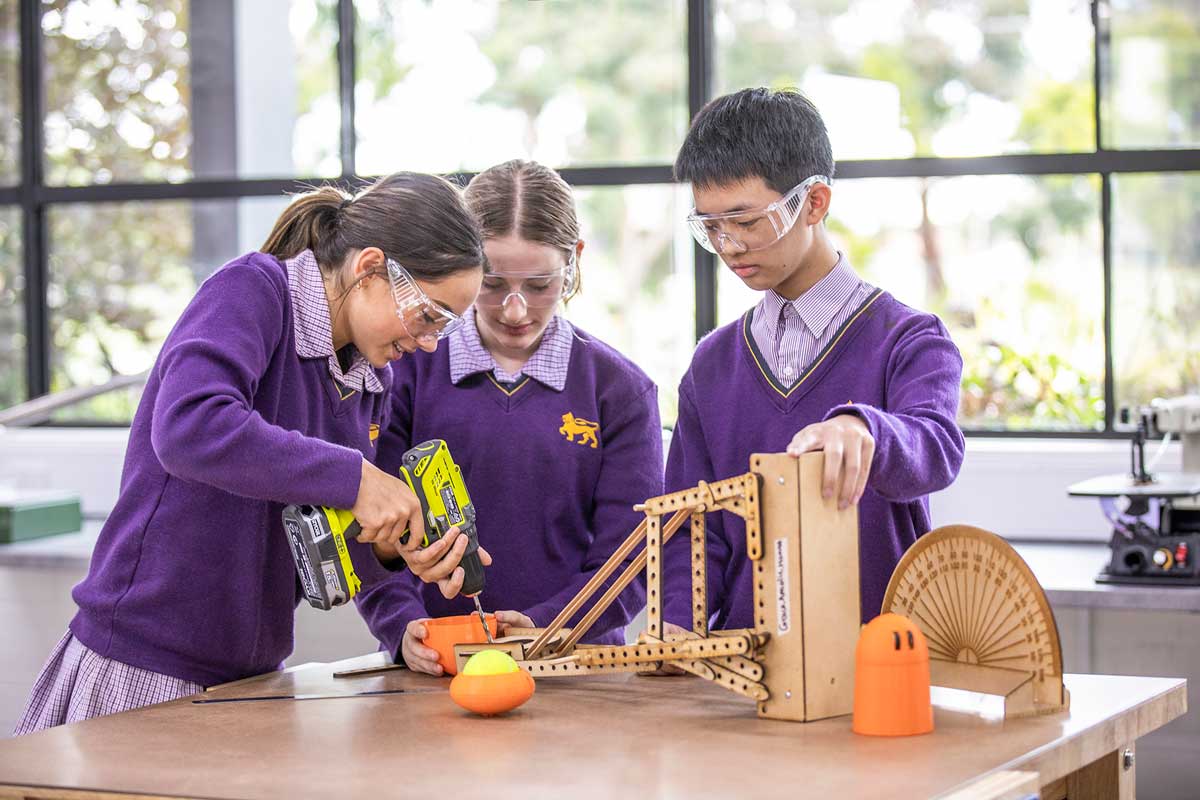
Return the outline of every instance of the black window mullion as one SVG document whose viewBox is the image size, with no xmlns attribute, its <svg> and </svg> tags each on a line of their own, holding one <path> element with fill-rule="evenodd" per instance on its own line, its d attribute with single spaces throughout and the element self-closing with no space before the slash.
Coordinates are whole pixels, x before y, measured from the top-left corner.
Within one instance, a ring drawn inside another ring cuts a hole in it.
<svg viewBox="0 0 1200 800">
<path fill-rule="evenodd" d="M 339 97 L 340 109 L 340 153 L 342 165 L 342 175 L 344 179 L 352 179 L 356 171 L 355 97 L 354 90 L 356 77 L 355 14 L 353 0 L 338 0 L 337 10 L 339 35 L 337 48 Z"/>
<path fill-rule="evenodd" d="M 1101 234 L 1103 289 L 1104 306 L 1103 311 L 1104 351 L 1104 428 L 1106 432 L 1114 430 L 1115 402 L 1115 383 L 1113 349 L 1113 335 L 1114 331 L 1113 308 L 1112 219 L 1112 175 L 1104 172 L 1101 176 Z"/>
<path fill-rule="evenodd" d="M 1110 31 L 1108 23 L 1109 9 L 1105 0 L 1092 0 L 1091 7 L 1094 34 L 1093 39 L 1093 73 L 1092 77 L 1094 100 L 1093 118 L 1095 129 L 1095 146 L 1098 153 L 1104 150 L 1105 144 L 1103 137 L 1103 116 L 1102 105 L 1103 99 L 1102 90 L 1108 76 L 1106 64 L 1110 49 Z"/>
<path fill-rule="evenodd" d="M 1104 172 L 1188 172 L 1200 170 L 1200 148 L 1178 149 L 1103 150 L 1060 153 L 1036 153 L 967 157 L 918 157 L 899 159 L 846 160 L 837 163 L 837 179 L 875 178 L 946 177 L 992 175 L 1079 175 Z"/>
<path fill-rule="evenodd" d="M 1114 432 L 1115 406 L 1115 382 L 1113 352 L 1113 331 L 1112 216 L 1112 171 L 1102 171 L 1100 175 L 1101 183 L 1101 240 L 1103 295 L 1104 379 L 1104 432 Z M 1103 91 L 1110 73 L 1107 68 L 1111 45 L 1109 19 L 1110 11 L 1106 0 L 1092 0 L 1091 9 L 1094 33 L 1093 42 L 1093 76 L 1095 147 L 1098 159 L 1105 156 Z"/>
<path fill-rule="evenodd" d="M 195 180 L 175 184 L 161 183 L 146 183 L 94 184 L 74 186 L 43 186 L 36 189 L 36 201 L 43 203 L 110 203 L 167 200 L 197 200 L 276 196 L 307 191 L 327 181 L 318 177 L 305 178 L 267 179 Z"/>
<path fill-rule="evenodd" d="M 689 123 L 713 96 L 715 47 L 713 28 L 714 9 L 712 0 L 688 0 L 687 19 L 688 81 Z M 715 256 L 697 244 L 693 247 L 694 255 L 695 337 L 697 341 L 716 327 L 717 313 L 717 276 Z"/>
<path fill-rule="evenodd" d="M 19 192 L 22 212 L 22 252 L 24 281 L 24 304 L 26 340 L 26 389 L 29 399 L 48 393 L 50 386 L 50 341 L 47 296 L 48 269 L 45 230 L 45 206 L 39 201 L 38 192 L 44 181 L 43 162 L 43 84 L 41 66 L 41 5 L 39 0 L 20 0 L 20 19 L 19 23 L 21 91 L 21 184 Z"/>
</svg>

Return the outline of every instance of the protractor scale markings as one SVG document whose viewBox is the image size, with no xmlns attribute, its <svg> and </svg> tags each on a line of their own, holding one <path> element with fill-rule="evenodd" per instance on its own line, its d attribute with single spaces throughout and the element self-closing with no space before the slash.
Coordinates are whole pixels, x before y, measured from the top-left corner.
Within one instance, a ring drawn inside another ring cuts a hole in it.
<svg viewBox="0 0 1200 800">
<path fill-rule="evenodd" d="M 1056 625 L 1045 596 L 1031 571 L 1011 546 L 995 535 L 969 526 L 949 526 L 933 531 L 917 541 L 900 562 L 887 589 L 882 610 L 899 613 L 915 621 L 926 635 L 931 659 L 1033 672 L 1037 681 L 1062 675 L 1061 652 Z"/>
</svg>

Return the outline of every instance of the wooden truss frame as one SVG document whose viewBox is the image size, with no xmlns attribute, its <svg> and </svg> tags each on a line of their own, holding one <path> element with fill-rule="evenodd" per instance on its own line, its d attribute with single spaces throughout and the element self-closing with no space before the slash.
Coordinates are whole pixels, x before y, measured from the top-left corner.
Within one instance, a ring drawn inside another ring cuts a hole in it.
<svg viewBox="0 0 1200 800">
<path fill-rule="evenodd" d="M 816 451 L 796 458 L 783 454 L 754 454 L 745 474 L 650 499 L 637 507 L 646 517 L 547 628 L 516 631 L 494 644 L 461 644 L 454 647 L 460 671 L 466 658 L 483 649 L 503 649 L 536 678 L 605 672 L 651 672 L 670 664 L 756 701 L 759 717 L 805 721 L 851 713 L 853 706 L 854 653 L 860 626 L 857 507 L 838 511 L 835 500 L 821 498 L 824 455 Z M 727 511 L 745 519 L 747 556 L 753 564 L 754 628 L 710 631 L 708 625 L 706 513 Z M 692 598 L 692 631 L 664 637 L 663 602 L 663 547 L 685 522 L 690 522 Z M 609 606 L 644 568 L 647 592 L 647 628 L 635 644 L 619 646 L 580 645 L 580 640 Z M 564 627 L 624 565 L 624 569 L 572 629 Z M 644 541 L 645 545 L 626 567 L 625 562 Z"/>
</svg>

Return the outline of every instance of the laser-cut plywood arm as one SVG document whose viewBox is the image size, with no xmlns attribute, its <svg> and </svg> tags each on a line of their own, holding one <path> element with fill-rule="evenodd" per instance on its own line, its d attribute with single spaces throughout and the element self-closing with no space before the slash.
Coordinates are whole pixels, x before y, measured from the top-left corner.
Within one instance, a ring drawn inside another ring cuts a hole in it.
<svg viewBox="0 0 1200 800">
<path fill-rule="evenodd" d="M 759 716 L 804 720 L 850 712 L 852 700 L 852 675 L 845 674 L 848 651 L 850 667 L 859 625 L 857 571 L 857 512 L 840 512 L 820 497 L 823 455 L 815 452 L 796 459 L 782 454 L 752 456 L 750 472 L 649 499 L 637 508 L 647 516 L 546 629 L 525 630 L 501 643 L 520 665 L 536 677 L 568 676 L 599 672 L 647 671 L 670 663 L 758 702 Z M 706 514 L 725 511 L 745 520 L 747 556 L 755 563 L 755 628 L 709 631 L 708 623 Z M 663 558 L 665 545 L 685 522 L 690 522 L 689 560 L 693 631 L 664 637 Z M 635 645 L 616 646 L 579 645 L 581 639 L 644 568 L 647 591 L 647 628 Z M 805 598 L 819 609 L 835 582 L 838 608 L 814 610 L 804 619 Z M 610 580 L 607 588 L 569 632 L 564 628 Z M 814 543 L 803 572 L 801 545 L 807 527 Z M 458 645 L 455 650 L 460 661 L 487 645 Z M 831 661 L 826 654 L 836 651 L 841 655 Z"/>
<path fill-rule="evenodd" d="M 547 649 L 559 664 L 553 674 L 576 674 L 582 669 L 653 668 L 665 661 L 675 662 L 704 677 L 734 684 L 761 679 L 761 667 L 745 657 L 737 661 L 705 663 L 704 655 L 728 659 L 747 653 L 752 655 L 766 638 L 748 630 L 727 635 L 711 643 L 693 632 L 696 641 L 685 644 L 662 643 L 661 580 L 662 548 L 689 517 L 692 525 L 693 590 L 695 609 L 693 620 L 696 630 L 707 632 L 705 512 L 724 509 L 756 519 L 756 492 L 746 490 L 757 486 L 757 477 L 748 474 L 652 499 L 642 508 L 648 515 L 547 628 L 540 631 L 518 661 L 532 665 Z M 647 639 L 659 643 L 642 650 L 623 648 L 578 648 L 579 640 L 644 567 L 647 571 L 649 620 Z M 648 546 L 637 555 L 565 639 L 559 634 L 565 622 L 575 615 L 645 537 Z M 464 644 L 455 649 L 461 661 L 484 646 Z M 659 509 L 674 512 L 663 526 Z M 504 649 L 516 657 L 512 643 L 504 642 Z M 765 696 L 765 691 L 750 691 L 755 698 Z M 555 637 L 559 639 L 557 646 L 546 647 Z"/>
</svg>

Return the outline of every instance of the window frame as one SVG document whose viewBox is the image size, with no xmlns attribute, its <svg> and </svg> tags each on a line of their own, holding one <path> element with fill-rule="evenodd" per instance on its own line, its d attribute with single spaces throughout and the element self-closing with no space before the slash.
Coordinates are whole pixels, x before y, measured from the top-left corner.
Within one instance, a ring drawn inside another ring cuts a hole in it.
<svg viewBox="0 0 1200 800">
<path fill-rule="evenodd" d="M 45 113 L 40 0 L 19 0 L 21 160 L 18 186 L 0 187 L 0 202 L 21 208 L 26 346 L 26 397 L 32 399 L 49 393 L 51 374 L 50 316 L 46 299 L 49 279 L 47 209 L 56 204 L 150 200 L 236 199 L 302 191 L 323 178 L 195 180 L 179 183 L 117 183 L 83 186 L 52 186 L 45 184 L 43 119 Z M 843 161 L 838 164 L 838 179 L 951 177 L 969 175 L 1099 175 L 1101 184 L 1100 205 L 1104 291 L 1104 383 L 1105 419 L 1103 431 L 995 430 L 965 430 L 968 435 L 1005 438 L 1126 438 L 1114 429 L 1115 378 L 1113 372 L 1112 175 L 1123 173 L 1200 172 L 1200 148 L 1115 150 L 1104 147 L 1103 90 L 1111 41 L 1109 0 L 1091 0 L 1095 147 L 1089 152 L 1024 154 L 961 158 L 926 157 Z M 338 38 L 337 50 L 341 175 L 330 182 L 352 188 L 373 176 L 356 176 L 355 85 L 355 12 L 353 0 L 337 0 Z M 714 24 L 715 0 L 686 0 L 687 50 L 687 95 L 689 120 L 713 97 L 715 53 Z M 571 167 L 559 170 L 568 183 L 582 187 L 672 183 L 672 165 Z M 695 341 L 716 327 L 717 265 L 714 255 L 694 244 Z M 470 180 L 471 172 L 449 176 L 458 181 Z"/>
</svg>

